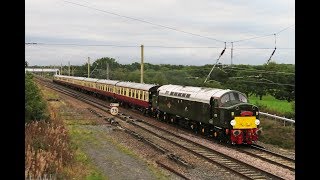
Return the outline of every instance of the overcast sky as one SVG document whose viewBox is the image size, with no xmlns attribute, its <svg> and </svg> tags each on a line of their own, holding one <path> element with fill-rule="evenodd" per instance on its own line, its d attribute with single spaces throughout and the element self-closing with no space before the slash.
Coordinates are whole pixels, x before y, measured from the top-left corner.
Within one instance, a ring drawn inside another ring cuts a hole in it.
<svg viewBox="0 0 320 180">
<path fill-rule="evenodd" d="M 288 27 L 290 27 L 276 35 L 276 42 L 277 50 L 272 58 L 273 62 L 295 64 L 295 0 L 178 0 L 77 0 L 67 0 L 25 0 L 25 42 L 45 43 L 47 45 L 25 45 L 25 51 L 26 59 L 30 65 L 57 65 L 70 63 L 76 65 L 84 64 L 89 56 L 93 60 L 103 57 L 111 57 L 116 59 L 119 63 L 128 64 L 135 62 L 140 62 L 140 44 L 144 45 L 145 62 L 156 64 L 172 64 L 197 65 L 214 64 L 222 51 L 226 42 L 227 48 L 219 62 L 226 64 L 231 64 L 231 42 L 266 35 L 270 36 L 237 42 L 234 42 L 233 64 L 251 64 L 256 65 L 266 63 L 275 47 L 275 38 L 272 34 L 276 33 Z M 137 19 L 159 25 L 158 26 L 114 15 L 109 13 L 115 13 L 119 15 Z M 79 46 L 81 45 L 105 45 L 126 46 L 130 47 L 94 46 Z M 160 26 L 169 27 L 183 32 L 174 31 Z M 72 46 L 68 45 L 52 45 L 55 44 L 77 44 Z M 165 47 L 190 47 L 188 48 L 163 48 Z M 195 48 L 197 47 L 213 47 L 211 48 Z M 80 4 L 75 5 L 69 2 Z M 84 7 L 79 5 L 89 6 Z M 192 35 L 187 33 L 197 34 Z"/>
</svg>

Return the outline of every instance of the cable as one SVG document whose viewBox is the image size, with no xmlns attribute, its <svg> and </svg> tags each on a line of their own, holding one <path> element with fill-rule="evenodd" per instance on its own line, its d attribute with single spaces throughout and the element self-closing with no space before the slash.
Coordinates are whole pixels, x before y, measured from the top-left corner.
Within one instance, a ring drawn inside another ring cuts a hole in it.
<svg viewBox="0 0 320 180">
<path fill-rule="evenodd" d="M 290 86 L 295 87 L 295 85 L 291 84 L 276 83 L 274 83 L 263 82 L 249 81 L 245 81 L 239 80 L 239 82 L 248 82 L 253 83 L 266 84 L 274 84 L 279 85 Z"/>
<path fill-rule="evenodd" d="M 225 69 L 227 70 L 240 71 L 254 72 L 261 73 L 270 73 L 275 74 L 273 73 L 278 74 L 276 73 L 281 74 L 295 75 L 295 73 L 286 72 L 274 71 L 258 70 L 252 69 L 248 69 L 236 67 L 225 67 L 229 69 Z"/>
<path fill-rule="evenodd" d="M 222 43 L 226 42 L 224 41 L 209 37 L 197 34 L 188 32 L 186 31 L 178 30 L 178 29 L 163 25 L 154 23 L 149 21 L 142 20 L 137 18 L 133 18 L 128 16 L 126 16 L 111 12 L 107 11 L 92 7 L 81 4 L 76 3 L 64 0 L 62 1 L 79 6 L 85 7 L 91 9 L 102 12 L 110 14 L 124 18 L 130 19 L 135 21 L 139 21 L 140 22 L 149 24 L 160 27 L 172 30 L 179 32 L 186 33 L 184 34 L 189 34 L 191 35 L 200 37 L 205 38 L 212 40 L 218 41 L 219 42 L 224 42 Z"/>
<path fill-rule="evenodd" d="M 63 44 L 65 43 L 45 43 L 31 42 L 27 42 L 29 43 L 25 43 L 25 45 L 45 45 L 62 46 L 102 46 L 119 47 L 139 47 L 141 46 L 133 45 L 121 45 L 103 44 L 83 44 L 69 43 Z M 205 48 L 209 49 L 214 48 L 222 48 L 220 47 L 213 47 L 207 46 L 209 47 L 203 46 L 159 46 L 152 45 L 148 46 L 144 46 L 144 47 L 153 48 L 202 48 L 206 49 Z M 275 49 L 273 48 L 232 48 L 235 49 Z M 276 48 L 279 49 L 296 49 L 294 48 Z M 227 48 L 225 49 L 230 49 L 228 48 Z"/>
<path fill-rule="evenodd" d="M 141 46 L 125 45 L 114 45 L 98 44 L 76 44 L 68 43 L 64 44 L 60 43 L 37 43 L 33 42 L 31 43 L 25 43 L 25 45 L 47 45 L 62 46 L 104 46 L 119 47 L 139 47 Z"/>
<path fill-rule="evenodd" d="M 283 29 L 276 33 L 274 34 L 279 34 L 284 31 L 296 25 L 294 24 L 290 26 Z"/>
<path fill-rule="evenodd" d="M 290 26 L 289 26 L 279 31 L 280 32 L 270 34 L 259 36 L 254 37 L 250 38 L 243 39 L 235 41 L 232 41 L 228 43 L 235 42 L 239 42 L 249 40 L 260 38 L 275 35 L 273 34 L 278 34 L 294 26 L 295 26 L 295 24 Z"/>
</svg>

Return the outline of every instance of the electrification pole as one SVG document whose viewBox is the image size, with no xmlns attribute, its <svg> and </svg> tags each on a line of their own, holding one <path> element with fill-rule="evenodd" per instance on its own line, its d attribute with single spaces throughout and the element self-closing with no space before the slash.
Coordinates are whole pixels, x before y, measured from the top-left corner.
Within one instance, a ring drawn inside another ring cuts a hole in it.
<svg viewBox="0 0 320 180">
<path fill-rule="evenodd" d="M 107 62 L 107 79 L 109 79 L 109 64 Z"/>
<path fill-rule="evenodd" d="M 145 46 L 141 45 L 141 83 L 143 83 L 143 79 L 144 69 L 144 53 L 143 55 L 144 51 L 144 47 Z"/>
<path fill-rule="evenodd" d="M 68 70 L 68 74 L 70 77 L 70 62 L 69 60 L 68 65 L 69 65 Z"/>
<path fill-rule="evenodd" d="M 90 57 L 88 57 L 88 79 L 90 76 Z"/>
</svg>

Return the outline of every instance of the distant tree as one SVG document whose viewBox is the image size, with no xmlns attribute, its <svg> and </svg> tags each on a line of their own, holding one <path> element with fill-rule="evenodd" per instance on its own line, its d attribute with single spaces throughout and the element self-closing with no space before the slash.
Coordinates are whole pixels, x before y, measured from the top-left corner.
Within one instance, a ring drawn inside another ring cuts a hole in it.
<svg viewBox="0 0 320 180">
<path fill-rule="evenodd" d="M 25 67 L 28 67 L 28 63 L 29 62 L 25 61 Z"/>
</svg>

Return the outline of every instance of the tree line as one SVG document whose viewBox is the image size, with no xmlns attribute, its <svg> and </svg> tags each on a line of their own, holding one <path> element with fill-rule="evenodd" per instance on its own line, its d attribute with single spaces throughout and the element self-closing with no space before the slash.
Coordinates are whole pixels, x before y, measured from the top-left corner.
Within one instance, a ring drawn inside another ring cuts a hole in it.
<svg viewBox="0 0 320 180">
<path fill-rule="evenodd" d="M 295 64 L 278 64 L 274 62 L 270 62 L 269 64 L 257 65 L 236 65 L 228 66 L 220 64 L 216 65 L 206 83 L 204 81 L 209 73 L 213 65 L 209 64 L 203 66 L 183 65 L 157 64 L 144 63 L 144 83 L 150 83 L 162 85 L 165 84 L 173 84 L 191 86 L 197 86 L 237 90 L 245 93 L 247 96 L 252 95 L 258 96 L 261 100 L 264 95 L 269 94 L 280 100 L 286 100 L 290 102 L 295 100 Z M 95 60 L 90 66 L 90 77 L 105 79 L 109 76 L 109 79 L 136 82 L 140 82 L 140 65 L 139 61 L 129 64 L 119 64 L 114 58 L 106 57 Z M 88 64 L 84 63 L 83 65 L 71 67 L 71 75 L 86 77 L 89 75 L 87 70 Z M 68 66 L 63 66 L 63 74 L 68 76 Z M 109 75 L 107 75 L 107 63 L 109 67 Z M 52 66 L 47 66 L 48 68 L 52 68 Z"/>
</svg>

